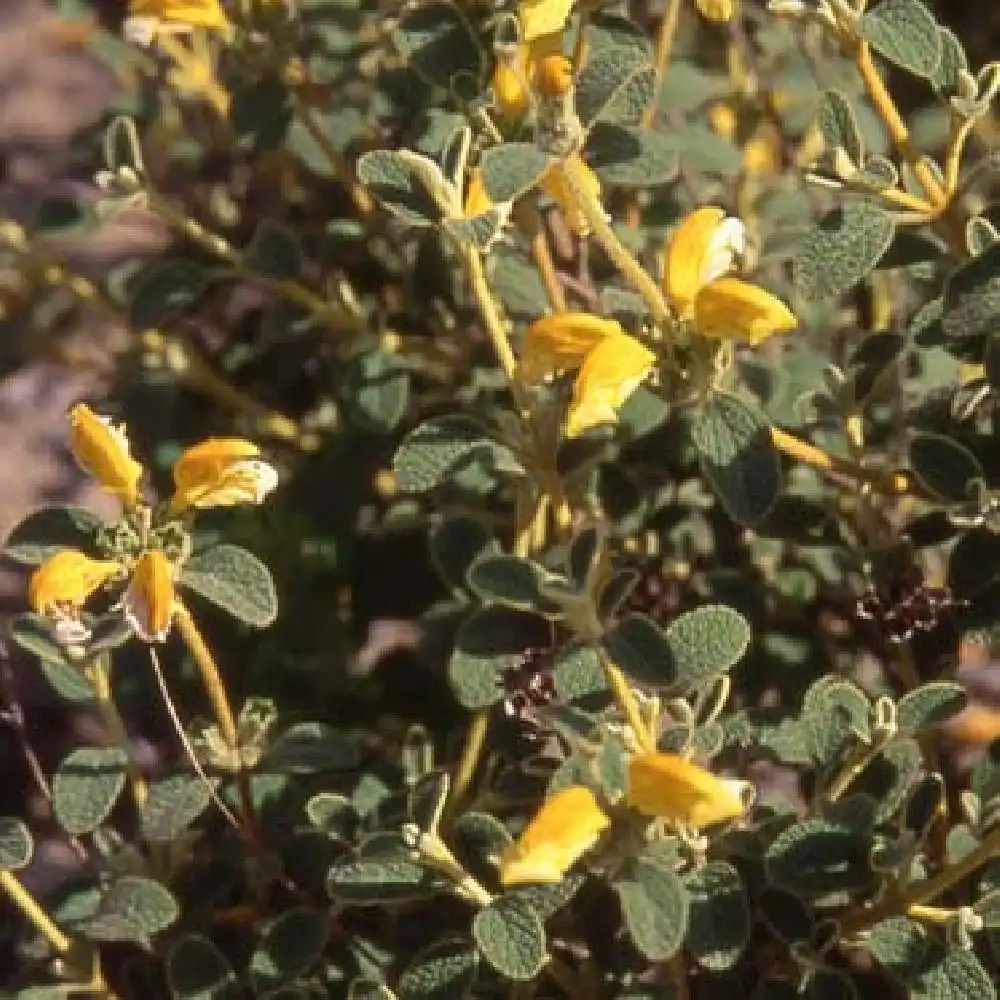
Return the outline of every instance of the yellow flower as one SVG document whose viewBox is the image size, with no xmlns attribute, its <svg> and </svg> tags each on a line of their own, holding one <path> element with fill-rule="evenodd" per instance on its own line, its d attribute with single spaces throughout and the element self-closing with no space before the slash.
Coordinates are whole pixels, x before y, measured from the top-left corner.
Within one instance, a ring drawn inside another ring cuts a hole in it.
<svg viewBox="0 0 1000 1000">
<path fill-rule="evenodd" d="M 115 576 L 123 572 L 123 567 L 115 561 L 94 559 L 79 551 L 70 549 L 59 552 L 50 557 L 37 568 L 30 578 L 28 593 L 29 604 L 37 613 L 50 616 L 59 616 L 67 612 L 78 612 L 97 590 Z"/>
<path fill-rule="evenodd" d="M 618 410 L 652 371 L 656 355 L 628 334 L 609 336 L 589 353 L 580 370 L 574 386 L 573 399 L 567 415 L 566 435 L 574 437 L 597 425 L 616 422 Z"/>
<path fill-rule="evenodd" d="M 139 638 L 148 643 L 164 641 L 169 631 L 174 611 L 173 567 L 164 554 L 158 550 L 147 550 L 141 554 L 134 567 L 123 601 L 125 619 Z"/>
<path fill-rule="evenodd" d="M 118 496 L 125 506 L 134 506 L 139 498 L 139 485 L 143 472 L 142 465 L 132 458 L 128 440 L 123 426 L 116 426 L 107 418 L 99 416 L 83 403 L 74 406 L 68 415 L 71 429 L 69 447 L 80 469 L 95 477 L 106 490 Z"/>
<path fill-rule="evenodd" d="M 755 344 L 775 333 L 787 332 L 797 325 L 796 317 L 781 301 L 762 288 L 728 276 L 745 249 L 745 230 L 740 219 L 727 217 L 719 207 L 701 207 L 688 215 L 671 237 L 666 247 L 663 286 L 670 303 L 682 319 L 691 322 L 699 335 L 710 338 L 733 338 Z"/>
<path fill-rule="evenodd" d="M 526 111 L 530 103 L 530 95 L 540 65 L 548 58 L 562 55 L 562 38 L 561 31 L 536 38 L 530 42 L 523 41 L 509 52 L 499 53 L 492 79 L 493 94 L 496 106 L 502 116 L 512 118 L 518 117 Z"/>
<path fill-rule="evenodd" d="M 694 827 L 703 827 L 741 816 L 746 812 L 741 792 L 747 784 L 734 779 L 723 779 L 675 754 L 655 752 L 631 757 L 626 801 L 629 805 L 645 815 L 663 818 Z"/>
<path fill-rule="evenodd" d="M 573 189 L 567 181 L 562 163 L 557 161 L 545 173 L 539 183 L 541 190 L 559 204 L 566 218 L 567 225 L 577 236 L 582 237 L 589 235 L 591 227 L 587 218 L 580 208 Z M 577 172 L 582 178 L 585 195 L 590 201 L 600 201 L 601 195 L 600 180 L 577 152 L 570 155 L 577 168 Z"/>
<path fill-rule="evenodd" d="M 150 18 L 167 25 L 198 27 L 217 30 L 226 28 L 229 23 L 219 0 L 129 0 L 129 16 L 136 18 Z"/>
<path fill-rule="evenodd" d="M 173 467 L 175 491 L 170 503 L 171 512 L 177 513 L 192 507 L 199 509 L 249 503 L 260 503 L 277 485 L 278 478 L 276 470 L 269 464 L 259 460 L 259 449 L 252 442 L 237 438 L 210 438 L 191 447 L 182 454 Z"/>
<path fill-rule="evenodd" d="M 576 436 L 599 423 L 614 422 L 618 410 L 652 370 L 655 360 L 654 353 L 625 332 L 618 322 L 586 313 L 564 312 L 544 317 L 534 322 L 526 331 L 519 374 L 527 381 L 536 381 L 574 369 L 579 368 L 567 417 L 566 434 Z"/>
<path fill-rule="evenodd" d="M 582 786 L 571 786 L 548 798 L 522 832 L 517 841 L 504 848 L 500 861 L 500 879 L 504 886 L 528 883 L 548 883 L 559 882 L 572 865 L 594 846 L 611 821 L 601 808 L 593 792 Z"/>
<path fill-rule="evenodd" d="M 701 14 L 708 20 L 714 23 L 725 24 L 731 20 L 734 12 L 734 0 L 696 0 L 696 5 Z"/>
<path fill-rule="evenodd" d="M 493 208 L 494 204 L 487 193 L 481 168 L 475 167 L 469 173 L 463 208 L 465 218 L 470 219 L 485 214 Z"/>
<path fill-rule="evenodd" d="M 568 19 L 574 0 L 521 0 L 518 6 L 518 17 L 524 42 L 531 42 L 540 37 L 562 32 Z"/>
</svg>

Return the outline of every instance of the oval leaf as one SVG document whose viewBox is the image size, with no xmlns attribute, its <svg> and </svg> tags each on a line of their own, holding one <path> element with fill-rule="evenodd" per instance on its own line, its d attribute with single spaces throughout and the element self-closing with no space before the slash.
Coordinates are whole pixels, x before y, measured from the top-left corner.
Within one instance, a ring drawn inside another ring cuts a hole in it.
<svg viewBox="0 0 1000 1000">
<path fill-rule="evenodd" d="M 473 919 L 472 932 L 481 953 L 495 970 L 516 981 L 530 981 L 541 971 L 546 959 L 546 938 L 544 926 L 538 914 L 525 902 L 515 897 L 501 897 L 490 905 L 480 910 Z"/>
<path fill-rule="evenodd" d="M 272 624 L 277 615 L 277 597 L 270 571 L 259 559 L 244 548 L 228 544 L 222 544 L 197 554 L 185 563 L 180 579 L 180 583 L 244 623 L 257 628 L 264 628 Z"/>
<path fill-rule="evenodd" d="M 126 782 L 128 759 L 124 750 L 116 746 L 103 747 L 83 747 L 74 751 L 61 762 L 53 780 L 53 810 L 60 824 L 68 833 L 76 836 L 91 832 L 99 826 L 110 813 Z"/>
</svg>

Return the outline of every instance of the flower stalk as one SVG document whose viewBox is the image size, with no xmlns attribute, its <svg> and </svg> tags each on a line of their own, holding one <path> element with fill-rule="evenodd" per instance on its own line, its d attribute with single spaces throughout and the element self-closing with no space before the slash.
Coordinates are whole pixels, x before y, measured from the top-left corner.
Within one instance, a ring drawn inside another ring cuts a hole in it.
<svg viewBox="0 0 1000 1000">
<path fill-rule="evenodd" d="M 0 868 L 0 888 L 25 917 L 46 940 L 57 955 L 66 956 L 72 950 L 72 941 L 54 922 L 32 895 L 22 884 L 10 870 Z"/>
</svg>

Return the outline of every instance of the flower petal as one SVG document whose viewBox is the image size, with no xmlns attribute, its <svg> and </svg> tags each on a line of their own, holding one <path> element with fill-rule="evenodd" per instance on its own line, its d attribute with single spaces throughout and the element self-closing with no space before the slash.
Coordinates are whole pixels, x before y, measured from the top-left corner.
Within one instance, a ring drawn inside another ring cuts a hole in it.
<svg viewBox="0 0 1000 1000">
<path fill-rule="evenodd" d="M 274 489 L 278 481 L 277 471 L 269 464 L 258 459 L 260 449 L 252 442 L 237 438 L 211 438 L 192 446 L 182 454 L 173 467 L 175 493 L 171 501 L 171 509 L 175 514 L 190 507 L 201 508 L 231 506 L 236 504 L 259 503 Z"/>
<path fill-rule="evenodd" d="M 108 418 L 97 415 L 85 404 L 79 403 L 69 411 L 70 435 L 69 447 L 79 467 L 92 476 L 107 490 L 120 498 L 123 504 L 133 507 L 139 499 L 139 483 L 143 474 L 143 467 L 131 456 L 129 443 L 124 426 L 115 426 Z"/>
<path fill-rule="evenodd" d="M 536 381 L 580 366 L 592 350 L 606 338 L 627 335 L 617 321 L 582 312 L 560 312 L 543 317 L 529 326 L 524 337 L 520 370 L 521 377 L 527 381 Z"/>
<path fill-rule="evenodd" d="M 782 301 L 761 287 L 730 277 L 723 277 L 713 281 L 703 287 L 696 296 L 694 312 L 694 324 L 699 336 L 715 339 L 735 339 L 755 345 L 775 333 L 788 332 L 797 326 L 797 318 Z"/>
<path fill-rule="evenodd" d="M 581 238 L 590 234 L 590 224 L 586 216 L 579 207 L 574 190 L 567 181 L 562 163 L 557 161 L 548 169 L 539 182 L 540 189 L 560 206 L 565 216 L 567 225 L 573 233 Z M 578 153 L 574 153 L 571 157 L 574 161 L 586 195 L 590 201 L 600 201 L 601 195 L 600 180 Z"/>
<path fill-rule="evenodd" d="M 469 172 L 463 208 L 464 218 L 470 219 L 484 214 L 492 209 L 494 205 L 486 190 L 482 168 L 476 167 Z"/>
<path fill-rule="evenodd" d="M 708 20 L 714 23 L 725 24 L 731 20 L 734 12 L 734 0 L 696 0 L 696 5 L 700 13 Z"/>
<path fill-rule="evenodd" d="M 79 609 L 98 589 L 112 578 L 123 571 L 123 567 L 115 561 L 94 559 L 79 551 L 70 549 L 58 552 L 40 565 L 31 576 L 28 589 L 29 604 L 38 614 L 51 615 L 70 609 Z"/>
<path fill-rule="evenodd" d="M 163 642 L 168 634 L 173 617 L 174 605 L 173 567 L 162 551 L 149 550 L 141 554 L 135 565 L 123 602 L 125 618 L 137 636 L 145 642 Z"/>
<path fill-rule="evenodd" d="M 520 23 L 523 41 L 530 42 L 537 38 L 562 31 L 568 19 L 574 0 L 520 0 L 518 7 L 518 18 Z"/>
<path fill-rule="evenodd" d="M 733 270 L 736 255 L 745 251 L 745 228 L 739 219 L 726 216 L 722 209 L 714 206 L 704 206 L 689 214 L 675 231 L 668 242 L 665 254 L 663 288 L 676 311 L 685 319 L 691 316 L 697 293 L 706 283 Z"/>
<path fill-rule="evenodd" d="M 611 821 L 601 808 L 593 792 L 583 786 L 571 786 L 546 799 L 538 812 L 525 828 L 516 842 L 507 846 L 502 853 L 500 863 L 500 879 L 504 886 L 527 883 L 558 882 L 575 862 L 595 845 L 603 832 L 610 826 Z"/>
<path fill-rule="evenodd" d="M 566 435 L 572 438 L 596 425 L 616 421 L 618 410 L 651 372 L 656 358 L 655 354 L 634 338 L 624 333 L 619 333 L 605 339 L 588 354 L 575 382 L 573 399 L 567 417 Z"/>
<path fill-rule="evenodd" d="M 154 18 L 166 24 L 173 24 L 214 29 L 223 29 L 229 24 L 219 0 L 129 0 L 129 17 L 143 17 Z"/>
<path fill-rule="evenodd" d="M 721 778 L 678 755 L 666 753 L 649 753 L 632 757 L 629 764 L 629 781 L 626 799 L 629 805 L 645 815 L 659 817 L 695 827 L 701 827 L 742 816 L 746 810 L 741 794 L 746 783 Z"/>
</svg>

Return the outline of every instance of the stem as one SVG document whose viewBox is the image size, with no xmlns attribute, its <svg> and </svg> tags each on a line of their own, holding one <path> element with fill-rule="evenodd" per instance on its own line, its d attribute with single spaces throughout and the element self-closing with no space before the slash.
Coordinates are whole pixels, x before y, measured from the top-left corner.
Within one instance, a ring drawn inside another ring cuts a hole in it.
<svg viewBox="0 0 1000 1000">
<path fill-rule="evenodd" d="M 477 249 L 463 246 L 461 249 L 468 274 L 472 291 L 475 298 L 484 324 L 502 368 L 516 397 L 520 395 L 519 382 L 517 375 L 518 363 L 507 336 L 504 322 L 488 283 L 482 259 Z"/>
<path fill-rule="evenodd" d="M 886 919 L 909 912 L 911 908 L 929 902 L 955 886 L 978 869 L 982 865 L 1000 855 L 1000 829 L 994 829 L 977 847 L 933 878 L 925 880 L 910 888 L 904 895 L 889 898 L 866 909 L 847 914 L 841 922 L 841 932 L 843 936 L 853 935 L 865 930 Z"/>
<path fill-rule="evenodd" d="M 554 264 L 546 233 L 540 224 L 532 239 L 532 253 L 538 270 L 541 277 L 550 303 L 555 312 L 566 312 L 567 304 L 563 288 Z"/>
<path fill-rule="evenodd" d="M 54 952 L 60 955 L 67 955 L 72 950 L 72 941 L 56 924 L 10 870 L 0 869 L 0 888 L 51 946 Z"/>
<path fill-rule="evenodd" d="M 944 209 L 948 202 L 947 194 L 912 141 L 907 127 L 901 116 L 874 63 L 868 43 L 860 42 L 856 54 L 856 64 L 871 102 L 888 130 L 891 140 L 905 161 L 909 164 L 931 203 L 938 210 Z"/>
<path fill-rule="evenodd" d="M 662 84 L 669 66 L 673 46 L 677 32 L 682 4 L 680 0 L 668 0 L 667 7 L 661 20 L 655 46 L 654 65 L 655 76 L 653 89 L 654 99 L 646 106 L 643 116 L 643 125 L 649 127 L 653 124 L 658 107 L 658 99 Z"/>
<path fill-rule="evenodd" d="M 211 703 L 220 734 L 225 742 L 233 751 L 236 769 L 236 785 L 241 807 L 244 834 L 251 844 L 259 844 L 260 838 L 253 806 L 252 790 L 248 773 L 244 770 L 237 726 L 222 677 L 212 654 L 186 605 L 178 597 L 175 607 L 175 622 L 182 638 L 198 667 L 202 681 Z"/>
<path fill-rule="evenodd" d="M 771 441 L 778 450 L 791 457 L 825 472 L 870 484 L 881 491 L 890 495 L 913 494 L 913 484 L 909 476 L 902 472 L 886 473 L 865 469 L 853 462 L 833 455 L 776 427 L 771 427 Z"/>
<path fill-rule="evenodd" d="M 649 307 L 655 321 L 661 325 L 670 324 L 672 317 L 668 304 L 658 285 L 618 239 L 606 217 L 602 204 L 589 195 L 580 173 L 581 166 L 571 158 L 562 161 L 553 168 L 561 170 L 564 178 L 573 195 L 574 202 L 587 220 L 593 234 L 612 262 L 626 279 L 641 295 Z"/>
<path fill-rule="evenodd" d="M 87 669 L 88 678 L 94 687 L 98 707 L 102 720 L 112 739 L 126 753 L 128 783 L 136 812 L 141 815 L 148 796 L 148 785 L 135 762 L 131 751 L 126 728 L 114 701 L 111 685 L 111 660 L 107 655 L 100 655 L 93 660 Z"/>
<path fill-rule="evenodd" d="M 450 814 L 464 798 L 470 787 L 485 745 L 488 729 L 489 713 L 483 709 L 474 714 L 470 722 L 461 757 L 456 770 L 454 781 L 451 787 L 447 810 Z"/>
</svg>

